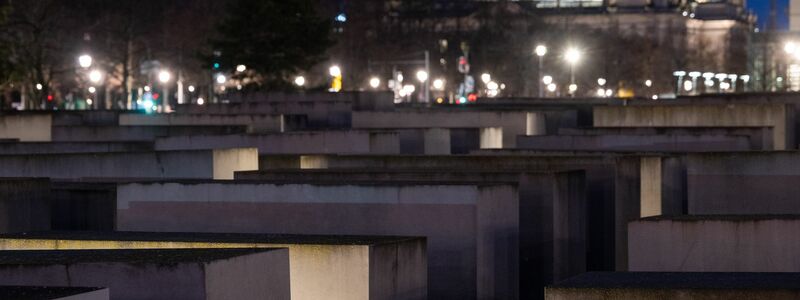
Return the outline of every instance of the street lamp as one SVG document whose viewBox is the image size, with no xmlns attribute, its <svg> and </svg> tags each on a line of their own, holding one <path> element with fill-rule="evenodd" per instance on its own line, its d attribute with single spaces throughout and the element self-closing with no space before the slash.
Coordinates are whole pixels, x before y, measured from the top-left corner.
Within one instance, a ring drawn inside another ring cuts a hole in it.
<svg viewBox="0 0 800 300">
<path fill-rule="evenodd" d="M 580 51 L 574 48 L 571 48 L 566 51 L 564 58 L 569 63 L 570 67 L 570 89 L 575 83 L 574 68 L 576 63 L 580 60 L 582 55 Z M 573 97 L 574 97 L 574 93 L 571 93 Z M 576 91 L 577 90 L 577 86 L 575 86 Z"/>
<path fill-rule="evenodd" d="M 376 77 L 372 77 L 369 82 L 370 87 L 371 87 L 374 89 L 378 89 L 380 86 L 381 82 L 380 78 Z"/>
<path fill-rule="evenodd" d="M 427 82 L 428 76 L 429 76 L 427 72 L 423 70 L 421 70 L 416 73 L 416 75 L 418 80 L 422 83 L 424 83 L 426 80 Z"/>
<path fill-rule="evenodd" d="M 545 75 L 542 79 L 542 83 L 546 85 L 550 85 L 553 81 L 553 77 L 548 75 Z"/>
<path fill-rule="evenodd" d="M 102 73 L 98 70 L 92 70 L 89 74 L 89 78 L 91 82 L 95 83 L 99 83 L 102 79 Z"/>
<path fill-rule="evenodd" d="M 219 84 L 225 84 L 227 80 L 227 78 L 222 74 L 218 74 L 216 77 L 216 82 Z"/>
<path fill-rule="evenodd" d="M 169 104 L 170 98 L 169 86 L 168 84 L 171 79 L 171 73 L 166 70 L 161 70 L 158 74 L 158 80 L 163 84 L 164 92 L 163 104 L 165 109 L 169 108 L 170 106 L 170 102 Z"/>
<path fill-rule="evenodd" d="M 542 71 L 543 67 L 543 58 L 547 53 L 547 47 L 543 45 L 538 45 L 535 49 L 535 53 L 538 57 L 538 67 L 537 71 L 538 73 L 537 78 L 541 78 Z M 539 98 L 543 98 L 544 96 L 544 90 L 543 83 L 540 81 L 538 86 Z"/>
<path fill-rule="evenodd" d="M 241 73 L 246 71 L 247 69 L 248 68 L 244 65 L 240 64 L 241 65 L 237 65 L 236 70 L 237 72 Z"/>
<path fill-rule="evenodd" d="M 79 64 L 82 68 L 87 68 L 91 67 L 93 62 L 93 58 L 89 55 L 86 54 L 79 56 L 78 60 Z"/>
<path fill-rule="evenodd" d="M 303 87 L 305 85 L 306 81 L 306 79 L 302 76 L 297 76 L 294 80 L 295 85 L 297 85 L 299 87 Z"/>
<path fill-rule="evenodd" d="M 607 82 L 607 80 L 603 78 L 598 78 L 597 82 L 600 87 L 606 86 L 605 85 Z"/>
<path fill-rule="evenodd" d="M 430 100 L 430 86 L 428 83 L 429 75 L 428 71 L 424 70 L 419 70 L 416 74 L 417 78 L 420 82 L 422 85 L 422 91 L 425 104 L 426 102 L 427 104 Z"/>
<path fill-rule="evenodd" d="M 681 87 L 683 83 L 683 77 L 687 75 L 688 74 L 684 71 L 675 71 L 673 74 L 673 76 L 677 77 L 678 79 L 676 87 L 677 91 L 676 92 L 676 96 L 681 94 Z"/>
<path fill-rule="evenodd" d="M 694 72 L 689 72 L 688 74 L 692 79 L 692 83 L 693 89 L 691 93 L 692 94 L 697 94 L 697 88 L 698 80 L 697 80 L 702 74 L 703 73 L 696 71 L 692 71 Z"/>
<path fill-rule="evenodd" d="M 491 75 L 487 73 L 483 73 L 481 76 L 481 80 L 484 84 L 488 84 L 491 80 Z"/>
<path fill-rule="evenodd" d="M 445 81 L 442 79 L 435 79 L 433 82 L 433 88 L 436 90 L 440 91 L 444 90 L 445 85 Z"/>
</svg>

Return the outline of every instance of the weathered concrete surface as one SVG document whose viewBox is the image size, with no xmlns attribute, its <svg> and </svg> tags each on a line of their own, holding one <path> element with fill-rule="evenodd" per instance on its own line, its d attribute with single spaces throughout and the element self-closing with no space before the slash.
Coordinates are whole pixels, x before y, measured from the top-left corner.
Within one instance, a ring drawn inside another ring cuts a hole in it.
<svg viewBox="0 0 800 300">
<path fill-rule="evenodd" d="M 154 147 L 152 143 L 146 142 L 15 142 L 13 143 L 0 143 L 0 155 L 42 154 L 90 153 L 117 152 L 130 152 L 153 151 Z"/>
<path fill-rule="evenodd" d="M 174 183 L 120 184 L 117 189 L 117 223 L 120 230 L 145 231 L 233 232 L 258 233 L 352 235 L 391 235 L 427 237 L 429 297 L 437 299 L 516 299 L 518 295 L 518 238 L 519 232 L 518 193 L 515 185 L 437 185 L 433 184 L 329 185 L 213 182 L 215 183 Z M 221 219 L 230 220 L 226 222 L 217 222 Z"/>
<path fill-rule="evenodd" d="M 365 110 L 369 111 L 382 110 L 392 110 L 395 106 L 393 93 L 384 91 L 359 91 L 357 92 L 349 92 L 329 93 L 325 92 L 307 93 L 281 93 L 277 92 L 265 93 L 245 93 L 243 94 L 231 93 L 227 95 L 230 101 L 234 103 L 241 102 L 321 102 L 350 102 L 353 110 Z"/>
<path fill-rule="evenodd" d="M 594 127 L 577 129 L 569 128 L 563 128 L 558 131 L 558 135 L 602 136 L 607 135 L 621 135 L 628 136 L 633 135 L 637 136 L 641 135 L 650 136 L 660 135 L 693 136 L 707 135 L 716 136 L 745 136 L 749 138 L 751 150 L 770 150 L 774 149 L 772 138 L 773 138 L 773 131 L 771 127 Z"/>
<path fill-rule="evenodd" d="M 260 115 L 266 114 L 270 115 L 281 114 L 285 116 L 290 115 L 303 115 L 307 117 L 307 126 L 310 128 L 349 128 L 351 124 L 351 115 L 353 110 L 354 102 L 345 100 L 337 101 L 316 101 L 302 100 L 304 101 L 270 102 L 257 102 L 214 104 L 209 104 L 201 106 L 192 104 L 176 105 L 176 111 L 180 114 L 218 114 L 241 115 L 255 114 Z"/>
<path fill-rule="evenodd" d="M 383 112 L 354 112 L 352 127 L 359 129 L 419 128 L 423 127 L 434 128 L 481 128 L 498 127 L 502 128 L 502 144 L 504 148 L 513 148 L 516 143 L 516 135 L 540 135 L 546 133 L 544 114 L 535 112 L 489 111 L 442 111 L 409 110 L 405 111 Z"/>
<path fill-rule="evenodd" d="M 797 196 L 800 192 L 800 153 L 790 152 L 743 152 L 741 153 L 725 153 L 693 154 L 687 156 L 688 198 L 688 213 L 694 215 L 723 214 L 800 214 L 800 204 L 797 200 Z"/>
<path fill-rule="evenodd" d="M 154 114 L 127 113 L 119 115 L 119 125 L 122 126 L 247 126 L 249 132 L 265 133 L 266 132 L 284 132 L 284 120 L 283 115 L 217 115 L 209 114 L 205 115 L 199 114 L 184 115 L 178 114 Z"/>
<path fill-rule="evenodd" d="M 316 183 L 331 182 L 365 183 L 374 182 L 424 182 L 429 184 L 454 182 L 475 184 L 497 182 L 513 182 L 519 184 L 520 280 L 520 299 L 541 299 L 541 290 L 544 286 L 587 271 L 586 260 L 601 261 L 602 248 L 596 245 L 597 249 L 587 250 L 588 229 L 585 188 L 585 177 L 583 172 L 507 172 L 456 170 L 403 171 L 379 170 L 311 170 L 297 171 L 284 170 L 278 171 L 237 172 L 236 180 L 261 180 L 285 182 L 312 182 Z"/>
<path fill-rule="evenodd" d="M 0 252 L 0 285 L 46 285 L 79 287 L 86 286 L 108 287 L 111 293 L 111 299 L 196 299 L 200 300 L 247 299 L 290 299 L 289 266 L 289 253 L 287 249 L 161 249 L 157 250 L 83 250 L 7 251 Z"/>
<path fill-rule="evenodd" d="M 800 295 L 800 276 L 796 273 L 656 273 L 629 272 L 631 273 L 587 273 L 568 280 L 547 288 L 545 292 L 547 300 L 620 300 L 679 299 L 694 300 L 709 299 L 763 300 L 782 299 L 797 299 Z"/>
<path fill-rule="evenodd" d="M 263 248 L 288 248 L 292 299 L 312 300 L 317 299 L 369 299 L 373 300 L 394 299 L 427 299 L 427 267 L 425 238 L 392 237 L 318 236 L 255 234 L 150 233 L 140 232 L 118 232 L 110 233 L 88 232 L 42 232 L 0 236 L 0 250 L 49 250 L 104 249 L 178 249 Z"/>
<path fill-rule="evenodd" d="M 24 142 L 42 142 L 51 141 L 52 134 L 51 130 L 52 126 L 52 116 L 48 114 L 20 113 L 18 114 L 0 114 L 0 139 L 18 139 Z"/>
<path fill-rule="evenodd" d="M 680 217 L 647 218 L 629 224 L 629 267 L 631 271 L 682 272 L 800 272 L 800 260 L 796 255 L 800 248 L 800 237 L 797 233 L 800 228 L 800 217 L 794 216 L 688 216 Z"/>
<path fill-rule="evenodd" d="M 50 182 L 46 179 L 0 179 L 0 232 L 5 233 L 27 231 L 46 230 L 50 230 L 51 226 L 50 201 L 49 195 L 50 189 Z"/>
<path fill-rule="evenodd" d="M 157 138 L 162 137 L 191 135 L 226 134 L 238 134 L 247 132 L 247 126 L 117 126 L 54 126 L 52 129 L 52 140 L 62 142 L 101 142 L 118 141 L 122 142 L 127 141 L 153 141 Z"/>
<path fill-rule="evenodd" d="M 587 261 L 588 270 L 622 270 L 627 260 L 624 255 L 627 243 L 622 240 L 618 240 L 627 229 L 627 223 L 640 218 L 640 171 L 638 155 L 630 162 L 622 161 L 618 154 L 600 153 L 565 153 L 523 154 L 506 153 L 502 155 L 492 155 L 488 154 L 463 156 L 363 156 L 324 155 L 282 156 L 260 156 L 260 170 L 266 170 L 278 168 L 311 169 L 362 169 L 385 170 L 470 170 L 493 171 L 502 170 L 510 172 L 515 171 L 558 171 L 585 170 L 587 183 L 587 206 L 589 211 L 588 222 L 591 230 L 597 230 L 589 233 L 589 249 L 597 249 L 598 245 L 603 249 L 602 254 L 594 254 L 589 257 L 602 256 L 603 260 L 599 262 Z M 615 244 L 619 244 L 621 248 L 615 250 Z M 615 255 L 622 255 L 616 260 Z"/>
<path fill-rule="evenodd" d="M 46 287 L 24 286 L 0 286 L 0 299 L 19 300 L 110 300 L 110 294 L 109 289 L 105 288 L 89 287 Z"/>
<path fill-rule="evenodd" d="M 257 148 L 238 148 L 236 149 L 149 152 L 115 153 L 55 154 L 27 155 L 0 155 L 0 177 L 45 177 L 61 179 L 100 178 L 183 178 L 206 179 L 232 179 L 235 171 L 256 170 L 258 166 L 258 159 Z"/>
<path fill-rule="evenodd" d="M 176 136 L 160 138 L 155 141 L 155 148 L 160 151 L 175 150 L 191 150 L 248 147 L 258 148 L 260 154 L 361 154 L 400 154 L 400 137 L 398 133 L 392 132 L 346 131 L 315 131 L 313 132 L 297 132 L 274 134 L 246 135 L 210 135 Z"/>
<path fill-rule="evenodd" d="M 773 128 L 773 141 L 776 150 L 796 149 L 795 138 L 795 110 L 793 105 L 781 104 L 742 104 L 712 105 L 695 104 L 691 105 L 651 105 L 629 106 L 599 106 L 594 108 L 594 125 L 598 127 L 707 127 L 768 126 Z"/>
<path fill-rule="evenodd" d="M 556 136 L 517 136 L 517 148 L 524 149 L 549 150 L 594 151 L 653 151 L 686 152 L 733 151 L 761 150 L 752 148 L 749 137 L 745 136 L 713 135 L 560 135 Z"/>
</svg>

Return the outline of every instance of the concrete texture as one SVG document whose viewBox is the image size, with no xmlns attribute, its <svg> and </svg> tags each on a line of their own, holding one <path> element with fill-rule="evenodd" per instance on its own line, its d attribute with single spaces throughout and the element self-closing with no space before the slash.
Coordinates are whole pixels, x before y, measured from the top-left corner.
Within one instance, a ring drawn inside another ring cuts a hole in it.
<svg viewBox="0 0 800 300">
<path fill-rule="evenodd" d="M 398 134 L 393 132 L 339 131 L 314 131 L 312 132 L 296 132 L 277 134 L 243 135 L 211 135 L 177 136 L 160 138 L 155 141 L 155 148 L 160 151 L 175 150 L 188 150 L 211 149 L 243 147 L 257 147 L 260 154 L 326 154 L 331 153 L 354 154 L 400 154 L 400 138 Z"/>
<path fill-rule="evenodd" d="M 773 139 L 775 150 L 796 149 L 795 138 L 795 106 L 785 104 L 742 104 L 712 105 L 695 104 L 689 105 L 668 105 L 614 106 L 602 106 L 594 107 L 594 126 L 601 127 L 730 127 L 755 126 L 768 126 L 773 128 Z"/>
<path fill-rule="evenodd" d="M 517 136 L 517 148 L 524 149 L 549 150 L 594 151 L 655 151 L 688 152 L 729 151 L 761 150 L 752 148 L 749 136 L 709 135 L 559 135 L 557 136 Z"/>
<path fill-rule="evenodd" d="M 632 272 L 628 273 L 587 273 L 568 280 L 547 288 L 545 292 L 547 300 L 608 300 L 675 299 L 699 300 L 704 299 L 768 300 L 777 299 L 797 299 L 800 295 L 800 276 L 796 273 L 667 273 L 653 273 Z"/>
<path fill-rule="evenodd" d="M 423 236 L 427 238 L 429 297 L 437 299 L 516 299 L 518 295 L 518 237 L 519 233 L 518 194 L 516 185 L 439 185 L 433 184 L 329 185 L 214 182 L 216 183 L 175 183 L 121 184 L 117 189 L 117 223 L 120 230 L 143 231 L 237 232 L 254 233 Z M 231 221 L 218 223 L 219 218 Z"/>
<path fill-rule="evenodd" d="M 627 222 L 640 218 L 640 170 L 638 157 L 632 162 L 633 166 L 620 165 L 618 154 L 598 153 L 572 153 L 516 154 L 511 153 L 502 155 L 487 154 L 464 156 L 361 156 L 330 155 L 288 156 L 260 156 L 261 170 L 277 168 L 290 169 L 322 169 L 419 170 L 469 170 L 492 171 L 503 170 L 508 172 L 517 171 L 560 171 L 585 170 L 587 186 L 587 206 L 589 212 L 588 226 L 596 231 L 589 234 L 589 249 L 603 249 L 601 254 L 595 253 L 589 257 L 603 256 L 602 260 L 598 262 L 587 261 L 588 270 L 615 270 L 615 232 L 621 234 L 627 231 Z M 617 251 L 626 251 L 627 243 L 622 240 L 618 242 L 622 248 Z M 622 268 L 627 259 L 620 261 Z M 624 213 L 630 210 L 634 213 Z"/>
<path fill-rule="evenodd" d="M 774 149 L 772 138 L 773 138 L 773 131 L 771 127 L 595 127 L 578 129 L 570 128 L 563 128 L 558 131 L 558 135 L 600 136 L 608 135 L 637 136 L 641 135 L 648 136 L 702 136 L 706 135 L 715 136 L 744 136 L 748 137 L 750 144 L 749 149 L 756 150 L 770 150 Z"/>
<path fill-rule="evenodd" d="M 794 216 L 689 216 L 685 217 L 662 217 L 645 219 L 629 223 L 629 267 L 631 271 L 666 272 L 800 272 L 800 261 L 796 254 L 800 249 L 800 237 L 796 234 L 800 228 L 800 217 Z"/>
<path fill-rule="evenodd" d="M 199 114 L 188 115 L 172 114 L 145 114 L 127 113 L 119 115 L 119 125 L 122 126 L 238 126 L 247 126 L 249 132 L 259 133 L 272 132 L 284 132 L 284 119 L 283 115 L 217 115 L 209 114 L 205 115 Z"/>
<path fill-rule="evenodd" d="M 176 105 L 176 111 L 180 114 L 214 114 L 247 115 L 251 114 L 262 115 L 266 114 L 269 115 L 281 114 L 285 116 L 290 115 L 306 115 L 308 128 L 338 128 L 340 129 L 349 128 L 351 124 L 351 116 L 354 106 L 354 102 L 347 100 L 315 101 L 307 99 L 295 101 L 257 102 L 229 103 L 221 104 L 208 104 L 201 106 L 193 104 Z"/>
<path fill-rule="evenodd" d="M 718 214 L 800 214 L 800 202 L 796 201 L 800 190 L 797 181 L 800 177 L 800 153 L 790 152 L 744 152 L 740 153 L 723 153 L 695 154 L 687 156 L 687 175 L 688 213 L 701 215 Z"/>
<path fill-rule="evenodd" d="M 46 179 L 0 179 L 0 232 L 4 233 L 43 230 L 50 230 L 51 226 L 50 186 L 50 182 Z"/>
<path fill-rule="evenodd" d="M 546 133 L 544 114 L 533 112 L 477 111 L 452 111 L 444 110 L 438 111 L 409 110 L 405 111 L 383 112 L 354 112 L 352 127 L 359 129 L 417 128 L 427 127 L 432 128 L 480 128 L 497 127 L 502 128 L 502 148 L 513 148 L 516 143 L 516 135 L 541 135 Z"/>
<path fill-rule="evenodd" d="M 541 290 L 544 286 L 586 271 L 587 260 L 602 261 L 602 247 L 595 245 L 596 249 L 587 249 L 588 229 L 585 188 L 585 177 L 583 172 L 510 172 L 442 170 L 438 171 L 342 170 L 312 170 L 296 171 L 285 170 L 281 171 L 236 172 L 236 180 L 261 180 L 285 182 L 312 182 L 316 183 L 345 181 L 351 183 L 404 182 L 424 182 L 428 184 L 454 182 L 469 184 L 513 182 L 519 184 L 520 280 L 520 299 L 534 299 L 541 298 Z"/>
<path fill-rule="evenodd" d="M 131 141 L 153 141 L 157 138 L 161 137 L 195 135 L 205 135 L 214 134 L 218 135 L 227 134 L 238 134 L 247 132 L 247 126 L 117 126 L 54 126 L 52 129 L 52 140 L 62 142 L 103 142 L 116 141 L 120 142 Z"/>
<path fill-rule="evenodd" d="M 19 300 L 110 300 L 110 294 L 108 288 L 84 287 L 46 287 L 24 286 L 0 286 L 0 299 Z"/>
<path fill-rule="evenodd" d="M 49 195 L 51 211 L 50 216 L 52 230 L 67 231 L 112 231 L 116 229 L 116 183 L 104 183 L 62 182 L 56 181 L 51 183 L 51 187 Z"/>
<path fill-rule="evenodd" d="M 0 177 L 45 177 L 63 179 L 96 178 L 184 178 L 207 179 L 233 179 L 233 171 L 256 170 L 258 165 L 258 157 L 257 150 L 253 148 L 241 148 L 237 149 L 149 152 L 113 153 L 19 155 L 0 155 Z"/>
<path fill-rule="evenodd" d="M 289 253 L 287 249 L 167 249 L 149 250 L 80 250 L 0 251 L 0 284 L 9 285 L 100 286 L 109 288 L 111 299 L 189 299 L 215 300 L 232 299 L 290 299 L 289 272 Z"/>
<path fill-rule="evenodd" d="M 10 235 L 0 237 L 0 250 L 38 250 L 115 249 L 156 249 L 189 248 L 214 249 L 227 248 L 288 248 L 292 299 L 371 299 L 375 300 L 390 299 L 427 299 L 427 268 L 425 238 L 391 237 L 320 236 L 249 234 L 157 233 L 130 232 L 45 232 Z"/>
<path fill-rule="evenodd" d="M 15 142 L 13 143 L 0 143 L 0 155 L 44 154 L 88 153 L 115 152 L 128 152 L 153 151 L 154 148 L 152 143 L 144 142 Z"/>
<path fill-rule="evenodd" d="M 52 134 L 51 130 L 53 121 L 51 115 L 47 114 L 21 113 L 16 114 L 0 114 L 0 139 L 18 139 L 24 142 L 42 142 L 51 141 Z"/>
</svg>

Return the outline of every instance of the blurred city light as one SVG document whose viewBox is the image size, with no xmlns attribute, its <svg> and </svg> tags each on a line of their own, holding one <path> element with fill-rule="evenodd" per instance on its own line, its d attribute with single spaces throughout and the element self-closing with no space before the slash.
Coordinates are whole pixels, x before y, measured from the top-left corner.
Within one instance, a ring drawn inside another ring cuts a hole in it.
<svg viewBox="0 0 800 300">
<path fill-rule="evenodd" d="M 197 102 L 198 105 L 204 105 L 205 101 L 202 97 L 200 98 L 198 98 L 196 102 Z"/>
<path fill-rule="evenodd" d="M 649 79 L 645 81 L 645 86 L 648 87 L 652 87 L 652 80 L 649 80 Z"/>
<path fill-rule="evenodd" d="M 380 78 L 376 77 L 372 77 L 369 82 L 370 87 L 371 87 L 374 89 L 376 89 L 380 87 L 381 82 Z"/>
<path fill-rule="evenodd" d="M 189 88 L 187 88 L 190 93 L 196 92 L 195 91 L 195 86 L 191 85 L 189 86 L 187 87 Z"/>
<path fill-rule="evenodd" d="M 335 65 L 329 68 L 329 72 L 330 76 L 335 77 L 341 77 L 342 75 L 342 71 L 340 67 Z"/>
<path fill-rule="evenodd" d="M 91 82 L 95 83 L 99 83 L 102 79 L 102 73 L 98 70 L 92 70 L 89 74 L 89 78 Z"/>
<path fill-rule="evenodd" d="M 546 85 L 550 85 L 553 81 L 553 77 L 548 75 L 547 75 L 542 78 L 542 82 Z"/>
<path fill-rule="evenodd" d="M 37 83 L 35 87 L 36 87 L 37 90 L 41 90 L 43 89 L 43 85 L 39 83 Z"/>
<path fill-rule="evenodd" d="M 221 74 L 218 74 L 216 77 L 216 81 L 218 84 L 222 84 L 226 83 L 227 79 L 225 75 Z"/>
<path fill-rule="evenodd" d="M 247 69 L 248 68 L 244 65 L 240 64 L 241 65 L 237 65 L 236 70 L 237 72 L 241 73 L 246 71 Z"/>
<path fill-rule="evenodd" d="M 568 88 L 570 93 L 570 94 L 574 94 L 577 90 L 578 88 L 577 84 L 573 84 L 575 83 L 571 84 L 570 84 Z"/>
<path fill-rule="evenodd" d="M 294 84 L 300 87 L 303 87 L 305 85 L 306 81 L 307 80 L 303 77 L 305 76 L 297 76 L 294 80 Z"/>
<path fill-rule="evenodd" d="M 158 73 L 158 80 L 162 83 L 166 83 L 170 81 L 172 76 L 168 71 L 164 70 L 163 70 Z"/>
<path fill-rule="evenodd" d="M 535 54 L 540 57 L 542 57 L 546 55 L 548 50 L 547 51 L 547 47 L 543 45 L 537 45 L 535 49 Z"/>
<path fill-rule="evenodd" d="M 96 88 L 92 86 L 88 88 L 89 93 L 93 93 L 92 94 L 96 93 Z"/>
<path fill-rule="evenodd" d="M 492 79 L 491 75 L 487 73 L 483 73 L 481 76 L 481 80 L 484 84 L 488 84 L 491 80 Z"/>
<path fill-rule="evenodd" d="M 548 91 L 551 92 L 555 92 L 557 89 L 557 85 L 554 83 L 549 83 L 547 86 Z"/>
<path fill-rule="evenodd" d="M 419 70 L 416 74 L 417 78 L 420 82 L 425 82 L 428 80 L 428 76 L 429 76 L 427 72 L 423 70 Z"/>
<path fill-rule="evenodd" d="M 600 87 L 605 86 L 605 85 L 607 82 L 607 80 L 603 78 L 598 78 L 597 82 Z"/>
<path fill-rule="evenodd" d="M 565 59 L 569 64 L 573 65 L 580 61 L 582 55 L 580 51 L 574 48 L 571 48 L 566 51 L 565 55 Z"/>
<path fill-rule="evenodd" d="M 93 62 L 93 58 L 89 55 L 86 54 L 79 56 L 78 60 L 79 64 L 82 68 L 87 68 L 91 67 Z"/>
<path fill-rule="evenodd" d="M 435 79 L 433 82 L 433 86 L 434 90 L 438 90 L 440 91 L 444 90 L 445 85 L 445 81 L 442 79 Z"/>
</svg>

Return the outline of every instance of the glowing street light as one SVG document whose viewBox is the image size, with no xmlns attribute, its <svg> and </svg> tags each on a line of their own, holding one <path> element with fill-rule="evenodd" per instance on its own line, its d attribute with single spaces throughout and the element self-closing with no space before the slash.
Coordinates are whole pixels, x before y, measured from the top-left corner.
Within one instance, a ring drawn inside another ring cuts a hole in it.
<svg viewBox="0 0 800 300">
<path fill-rule="evenodd" d="M 652 87 L 652 80 L 649 80 L 649 79 L 645 81 L 645 86 L 648 87 Z"/>
<path fill-rule="evenodd" d="M 329 74 L 333 77 L 341 77 L 342 75 L 342 71 L 340 67 L 335 65 L 329 68 Z"/>
<path fill-rule="evenodd" d="M 89 93 L 93 94 L 96 93 L 96 88 L 92 86 L 88 88 Z"/>
<path fill-rule="evenodd" d="M 569 93 L 573 95 L 573 97 L 578 88 L 577 84 L 573 84 L 575 83 L 571 84 L 570 84 L 568 88 L 569 89 Z"/>
<path fill-rule="evenodd" d="M 91 82 L 95 83 L 99 83 L 102 79 L 102 74 L 101 72 L 97 70 L 94 70 L 89 73 L 89 78 Z"/>
<path fill-rule="evenodd" d="M 426 82 L 428 79 L 429 75 L 426 71 L 422 70 L 421 70 L 416 73 L 416 75 L 418 80 L 422 83 Z"/>
<path fill-rule="evenodd" d="M 538 45 L 535 49 L 535 53 L 538 57 L 538 75 L 537 77 L 541 78 L 542 71 L 543 67 L 543 59 L 545 55 L 546 55 L 548 50 L 546 46 L 542 45 Z M 542 98 L 544 97 L 544 90 L 543 83 L 539 81 L 539 97 Z"/>
<path fill-rule="evenodd" d="M 786 42 L 784 46 L 784 51 L 789 54 L 795 54 L 795 53 L 798 49 L 798 45 L 793 42 Z"/>
<path fill-rule="evenodd" d="M 681 87 L 683 83 L 683 79 L 687 74 L 687 72 L 685 71 L 675 71 L 673 74 L 673 76 L 677 77 L 678 79 L 676 87 L 677 91 L 676 90 L 676 95 L 680 95 L 681 93 Z"/>
<path fill-rule="evenodd" d="M 240 64 L 241 65 L 237 65 L 236 70 L 237 72 L 241 73 L 246 71 L 247 69 L 248 68 L 244 65 Z"/>
<path fill-rule="evenodd" d="M 436 90 L 440 91 L 444 90 L 445 85 L 445 81 L 442 79 L 435 79 L 433 82 L 433 88 Z"/>
<path fill-rule="evenodd" d="M 187 87 L 189 88 L 187 88 L 190 93 L 196 92 L 194 91 L 196 90 L 195 86 L 191 85 L 189 86 Z"/>
<path fill-rule="evenodd" d="M 575 86 L 575 90 L 577 90 L 577 86 L 575 84 L 574 68 L 576 64 L 580 61 L 582 55 L 580 51 L 574 48 L 569 48 L 566 52 L 564 58 L 569 63 L 570 67 L 570 90 L 572 90 L 572 87 Z M 571 94 L 574 98 L 574 91 L 570 91 Z"/>
<path fill-rule="evenodd" d="M 298 87 L 302 87 L 305 85 L 306 81 L 307 80 L 303 77 L 305 76 L 297 76 L 294 80 L 294 84 L 298 86 Z"/>
<path fill-rule="evenodd" d="M 608 81 L 604 78 L 598 78 L 597 82 L 600 87 L 605 86 L 605 85 L 607 82 Z"/>
<path fill-rule="evenodd" d="M 557 89 L 557 85 L 555 83 L 551 83 L 547 85 L 547 90 L 550 92 L 555 92 Z"/>
<path fill-rule="evenodd" d="M 372 77 L 369 82 L 370 87 L 374 88 L 372 89 L 377 89 L 379 88 L 381 83 L 381 79 L 377 77 Z"/>
<path fill-rule="evenodd" d="M 550 85 L 553 81 L 553 77 L 548 75 L 547 75 L 542 78 L 542 83 L 544 83 L 546 85 Z"/>
<path fill-rule="evenodd" d="M 488 84 L 491 80 L 492 79 L 491 75 L 487 73 L 483 73 L 481 76 L 481 80 L 484 84 Z"/>
<path fill-rule="evenodd" d="M 547 47 L 543 45 L 537 45 L 535 49 L 535 54 L 540 57 L 542 57 L 546 55 L 548 51 Z"/>
<path fill-rule="evenodd" d="M 89 54 L 85 54 L 80 56 L 79 56 L 78 60 L 79 64 L 82 68 L 88 68 L 92 66 L 93 60 L 92 56 L 88 55 Z"/>
<path fill-rule="evenodd" d="M 43 85 L 41 83 L 37 83 L 35 87 L 36 87 L 37 90 L 41 90 L 43 89 Z"/>
<path fill-rule="evenodd" d="M 167 83 L 171 80 L 171 76 L 172 76 L 168 71 L 164 70 L 163 70 L 158 73 L 158 78 L 161 83 Z"/>
<path fill-rule="evenodd" d="M 219 84 L 225 84 L 227 80 L 227 78 L 222 74 L 218 74 L 216 77 L 216 82 Z"/>
</svg>

